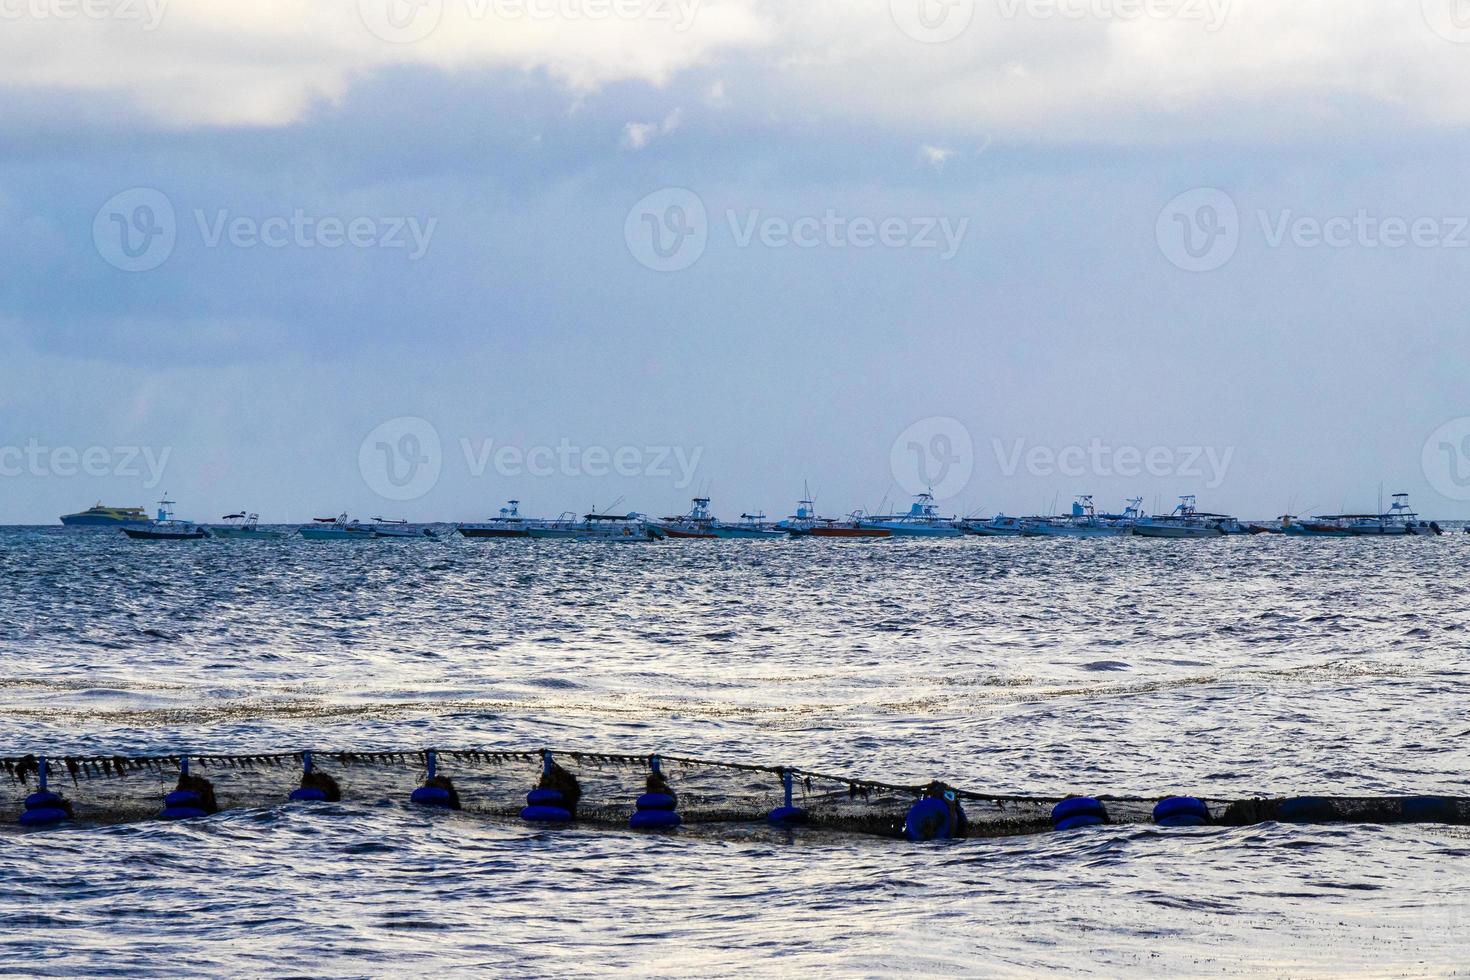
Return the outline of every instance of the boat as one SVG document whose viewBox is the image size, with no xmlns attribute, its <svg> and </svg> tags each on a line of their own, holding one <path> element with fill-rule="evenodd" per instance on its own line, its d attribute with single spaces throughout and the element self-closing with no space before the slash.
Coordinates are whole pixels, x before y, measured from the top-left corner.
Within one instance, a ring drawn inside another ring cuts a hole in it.
<svg viewBox="0 0 1470 980">
<path fill-rule="evenodd" d="M 713 528 L 715 521 L 710 511 L 710 497 L 697 497 L 692 499 L 692 506 L 688 513 L 675 517 L 667 517 L 660 521 L 658 526 L 670 539 L 714 539 L 718 537 Z"/>
<path fill-rule="evenodd" d="M 220 519 L 226 523 L 219 525 L 211 525 L 207 529 L 211 537 L 226 539 L 253 540 L 273 540 L 282 538 L 283 534 L 280 530 L 264 529 L 259 526 L 259 516 L 255 513 L 242 512 L 226 515 Z"/>
<path fill-rule="evenodd" d="M 168 498 L 166 494 L 158 503 L 157 518 L 142 526 L 124 525 L 121 530 L 129 537 L 138 540 L 196 540 L 211 537 L 206 528 L 189 521 L 176 519 L 171 509 L 176 502 Z"/>
<path fill-rule="evenodd" d="M 362 525 L 356 520 L 349 520 L 346 513 L 334 518 L 313 518 L 313 524 L 299 529 L 300 536 L 304 539 L 314 541 L 359 541 L 372 540 L 375 535 L 371 529 Z"/>
<path fill-rule="evenodd" d="M 528 528 L 531 522 L 519 515 L 519 500 L 510 500 L 499 512 L 499 516 L 483 524 L 461 524 L 458 528 L 460 535 L 469 538 L 526 538 L 530 536 Z"/>
<path fill-rule="evenodd" d="M 115 507 L 104 505 L 100 501 L 86 511 L 61 516 L 60 521 L 66 527 L 89 527 L 93 526 L 120 527 L 130 525 L 146 526 L 151 521 L 142 507 Z"/>
<path fill-rule="evenodd" d="M 999 514 L 987 520 L 967 520 L 958 522 L 958 526 L 964 534 L 988 537 L 1011 537 L 1020 536 L 1027 521 L 1038 520 L 1034 518 L 1021 518 L 1009 517 L 1003 514 Z"/>
<path fill-rule="evenodd" d="M 725 539 L 771 539 L 789 537 L 788 533 L 769 524 L 764 513 L 742 513 L 739 523 L 716 521 L 710 526 L 715 537 Z"/>
<path fill-rule="evenodd" d="M 1159 538 L 1208 538 L 1248 533 L 1244 525 L 1231 516 L 1197 511 L 1195 494 L 1180 496 L 1180 502 L 1170 514 L 1142 518 L 1134 526 L 1133 532 L 1139 536 Z"/>
<path fill-rule="evenodd" d="M 1350 536 L 1436 536 L 1444 533 L 1437 522 L 1422 520 L 1409 504 L 1408 493 L 1392 494 L 1392 505 L 1388 511 L 1375 514 L 1357 514 L 1337 515 L 1337 519 L 1344 521 Z"/>
<path fill-rule="evenodd" d="M 857 515 L 853 515 L 846 521 L 817 517 L 813 500 L 805 499 L 798 502 L 795 514 L 778 523 L 776 528 L 794 537 L 843 538 L 891 538 L 891 531 L 884 529 L 862 528 Z"/>
<path fill-rule="evenodd" d="M 380 517 L 372 517 L 373 523 L 367 527 L 375 538 L 398 540 L 420 540 L 437 538 L 437 533 L 431 528 L 420 525 L 413 525 L 405 520 L 391 520 Z"/>
<path fill-rule="evenodd" d="M 965 532 L 958 526 L 955 517 L 940 517 L 931 491 L 917 494 L 908 513 L 901 515 L 869 516 L 856 519 L 859 527 L 870 530 L 887 531 L 892 537 L 903 537 L 950 538 L 963 536 Z"/>
<path fill-rule="evenodd" d="M 1093 495 L 1079 495 L 1073 503 L 1070 515 L 1040 519 L 1028 519 L 1022 522 L 1021 535 L 1031 537 L 1111 537 L 1131 535 L 1137 523 L 1143 517 L 1141 496 L 1127 500 L 1122 514 L 1096 514 Z"/>
<path fill-rule="evenodd" d="M 656 526 L 643 515 L 633 512 L 626 514 L 612 514 L 588 513 L 579 519 L 571 512 L 564 512 L 557 520 L 528 526 L 528 536 L 534 539 L 556 539 L 618 543 L 635 543 L 659 540 L 665 536 L 665 532 Z"/>
<path fill-rule="evenodd" d="M 1289 536 L 1300 537 L 1349 537 L 1350 534 L 1344 521 L 1336 517 L 1314 517 L 1305 519 L 1283 515 L 1281 533 Z"/>
</svg>

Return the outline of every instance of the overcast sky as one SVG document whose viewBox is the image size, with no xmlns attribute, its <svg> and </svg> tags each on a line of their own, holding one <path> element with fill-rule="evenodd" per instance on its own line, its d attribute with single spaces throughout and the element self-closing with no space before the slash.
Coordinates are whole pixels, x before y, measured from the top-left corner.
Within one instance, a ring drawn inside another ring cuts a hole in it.
<svg viewBox="0 0 1470 980">
<path fill-rule="evenodd" d="M 1465 355 L 1470 266 L 1470 4 L 1459 0 L 789 0 L 252 0 L 0 0 L 0 523 L 45 523 L 94 503 L 148 505 L 166 489 L 195 520 L 246 507 L 272 522 L 331 515 L 480 519 L 514 496 L 530 516 L 601 506 L 670 514 L 707 491 L 720 514 L 787 514 L 808 483 L 824 514 L 897 506 L 931 483 L 948 512 L 1037 513 L 1089 491 L 1107 506 L 1197 492 L 1202 507 L 1252 516 L 1373 507 L 1379 491 L 1407 490 L 1428 516 L 1470 516 L 1470 366 Z"/>
</svg>

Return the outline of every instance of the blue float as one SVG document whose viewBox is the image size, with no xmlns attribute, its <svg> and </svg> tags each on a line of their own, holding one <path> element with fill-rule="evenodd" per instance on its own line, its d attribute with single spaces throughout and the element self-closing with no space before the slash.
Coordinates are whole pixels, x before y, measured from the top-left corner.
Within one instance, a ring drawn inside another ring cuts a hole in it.
<svg viewBox="0 0 1470 980">
<path fill-rule="evenodd" d="M 1457 801 L 1453 798 L 1436 796 L 1418 796 L 1405 798 L 1401 803 L 1403 818 L 1406 822 L 1458 824 L 1462 822 L 1459 816 Z"/>
<path fill-rule="evenodd" d="M 1303 823 L 1320 823 L 1340 821 L 1342 816 L 1338 808 L 1332 801 L 1322 797 L 1298 797 L 1282 800 L 1277 809 L 1277 819 L 1282 822 Z"/>
<path fill-rule="evenodd" d="M 330 776 L 315 772 L 312 753 L 308 751 L 302 752 L 303 772 L 301 785 L 289 793 L 289 800 L 299 802 L 334 802 L 340 799 L 340 790 Z"/>
<path fill-rule="evenodd" d="M 38 827 L 51 826 L 71 818 L 72 814 L 70 806 L 62 796 L 47 789 L 48 770 L 46 757 L 42 756 L 37 762 L 38 790 L 25 798 L 22 812 L 19 817 L 19 823 L 26 827 Z"/>
<path fill-rule="evenodd" d="M 325 791 L 317 787 L 300 787 L 289 793 L 289 799 L 293 801 L 316 802 L 327 801 L 327 795 Z"/>
<path fill-rule="evenodd" d="M 934 840 L 949 840 L 952 836 L 950 807 L 946 801 L 933 797 L 924 797 L 913 804 L 905 815 L 904 834 L 908 840 L 918 842 Z"/>
<path fill-rule="evenodd" d="M 774 826 L 787 826 L 807 823 L 808 817 L 807 810 L 793 805 L 793 773 L 788 769 L 782 769 L 782 776 L 784 804 L 770 811 L 767 817 L 768 822 Z"/>
<path fill-rule="evenodd" d="M 524 807 L 520 813 L 521 819 L 528 822 L 537 823 L 570 823 L 573 819 L 570 811 L 562 807 L 542 805 Z"/>
<path fill-rule="evenodd" d="M 670 793 L 651 791 L 639 796 L 635 802 L 636 812 L 629 818 L 630 829 L 641 830 L 673 829 L 681 825 L 682 819 L 676 811 L 677 799 Z M 649 781 L 651 787 L 667 785 L 662 781 L 661 762 L 657 754 L 649 757 L 651 775 Z"/>
<path fill-rule="evenodd" d="M 1171 796 L 1160 801 L 1155 805 L 1152 816 L 1156 825 L 1168 827 L 1196 827 L 1210 824 L 1212 819 L 1207 805 L 1199 798 L 1187 796 Z"/>
<path fill-rule="evenodd" d="M 1064 831 L 1107 824 L 1109 819 L 1106 809 L 1099 800 L 1089 797 L 1074 797 L 1060 802 L 1053 807 L 1051 817 L 1055 831 Z"/>
<path fill-rule="evenodd" d="M 447 778 L 437 777 L 437 753 L 430 749 L 426 754 L 426 783 L 411 791 L 410 802 L 418 805 L 449 809 L 459 809 L 458 797 L 453 791 Z"/>
<path fill-rule="evenodd" d="M 526 797 L 528 807 L 563 807 L 565 800 L 562 792 L 552 789 L 542 789 L 538 788 L 529 792 Z"/>
</svg>

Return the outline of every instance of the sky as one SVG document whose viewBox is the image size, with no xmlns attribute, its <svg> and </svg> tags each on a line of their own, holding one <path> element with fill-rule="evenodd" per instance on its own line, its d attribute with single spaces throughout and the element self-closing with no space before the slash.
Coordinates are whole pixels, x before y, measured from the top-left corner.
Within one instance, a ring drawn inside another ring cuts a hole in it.
<svg viewBox="0 0 1470 980">
<path fill-rule="evenodd" d="M 1166 511 L 1179 493 L 1244 517 L 1375 508 L 1379 493 L 1406 491 L 1428 517 L 1470 518 L 1470 382 L 1465 355 L 1470 264 L 1470 0 L 255 0 L 0 0 L 0 523 L 47 523 L 97 502 L 149 506 L 167 491 L 181 516 L 206 521 L 240 508 L 283 523 L 336 514 L 429 520 L 481 520 L 515 497 L 530 517 L 599 508 L 672 515 L 707 494 L 719 515 L 786 514 L 809 492 L 826 515 L 893 510 L 930 486 L 947 514 L 1052 513 L 1083 492 L 1112 510 L 1134 495 Z"/>
</svg>

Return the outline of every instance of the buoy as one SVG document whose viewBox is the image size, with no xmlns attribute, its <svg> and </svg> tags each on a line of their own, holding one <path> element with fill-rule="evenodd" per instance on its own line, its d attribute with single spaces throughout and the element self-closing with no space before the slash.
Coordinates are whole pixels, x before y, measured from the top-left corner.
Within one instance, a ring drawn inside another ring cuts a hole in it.
<svg viewBox="0 0 1470 980">
<path fill-rule="evenodd" d="M 423 784 L 411 792 L 410 800 L 413 804 L 455 810 L 461 809 L 460 801 L 449 777 L 437 775 L 437 752 L 431 749 L 426 754 L 426 778 Z"/>
<path fill-rule="evenodd" d="M 677 812 L 677 796 L 668 785 L 661 772 L 661 762 L 657 754 L 649 758 L 650 773 L 646 781 L 646 792 L 635 800 L 635 812 L 630 818 L 629 825 L 631 829 L 646 830 L 678 828 L 683 820 Z"/>
<path fill-rule="evenodd" d="M 770 811 L 767 818 L 770 824 L 778 826 L 787 826 L 807 823 L 808 816 L 807 811 L 793 805 L 793 775 L 790 769 L 782 769 L 782 776 L 784 804 Z"/>
<path fill-rule="evenodd" d="M 1073 797 L 1060 802 L 1053 807 L 1051 817 L 1055 831 L 1063 831 L 1106 824 L 1110 821 L 1106 809 L 1099 800 L 1089 797 Z"/>
<path fill-rule="evenodd" d="M 172 820 L 190 819 L 209 815 L 218 811 L 212 784 L 205 778 L 191 775 L 188 757 L 180 757 L 180 775 L 175 789 L 164 797 L 164 807 L 160 815 L 161 819 Z"/>
<path fill-rule="evenodd" d="M 289 800 L 301 802 L 338 802 L 341 798 L 340 788 L 334 779 L 328 774 L 315 769 L 311 751 L 302 752 L 303 762 L 303 773 L 300 786 L 289 794 Z"/>
<path fill-rule="evenodd" d="M 577 802 L 580 798 L 580 787 L 572 774 L 556 764 L 550 751 L 542 750 L 543 771 L 538 786 L 526 795 L 527 806 L 521 810 L 520 815 L 523 820 L 533 823 L 569 823 L 575 820 Z"/>
<path fill-rule="evenodd" d="M 46 759 L 43 755 L 37 761 L 38 790 L 28 795 L 23 802 L 23 811 L 18 818 L 21 825 L 28 827 L 42 827 L 55 825 L 73 817 L 71 805 L 59 794 L 50 791 L 47 787 L 48 772 Z"/>
<path fill-rule="evenodd" d="M 947 840 L 966 836 L 968 821 L 955 791 L 943 783 L 936 781 L 926 787 L 921 798 L 912 805 L 905 816 L 904 836 L 911 841 Z"/>
<path fill-rule="evenodd" d="M 1213 822 L 1208 807 L 1201 799 L 1187 796 L 1172 796 L 1159 801 L 1153 809 L 1153 820 L 1157 825 L 1169 827 L 1190 827 L 1207 825 Z"/>
</svg>

